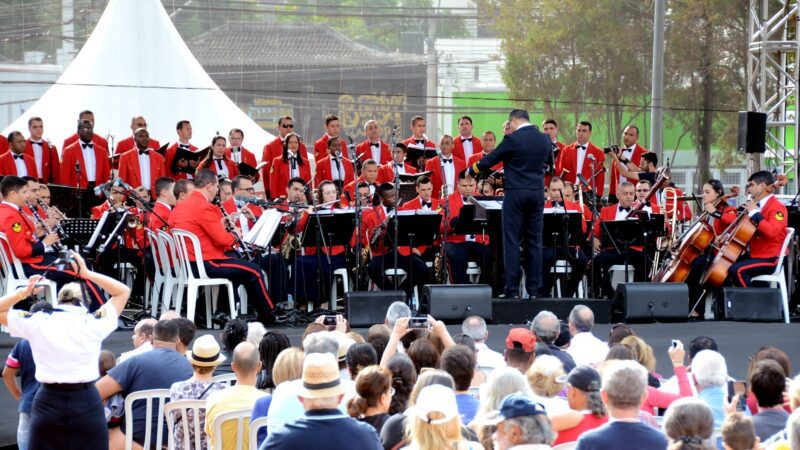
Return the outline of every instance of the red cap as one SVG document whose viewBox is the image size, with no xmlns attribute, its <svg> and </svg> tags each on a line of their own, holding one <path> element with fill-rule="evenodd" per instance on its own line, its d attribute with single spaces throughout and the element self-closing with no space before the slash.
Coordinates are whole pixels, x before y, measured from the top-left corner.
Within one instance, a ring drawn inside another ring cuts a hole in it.
<svg viewBox="0 0 800 450">
<path fill-rule="evenodd" d="M 509 330 L 506 340 L 506 349 L 512 350 L 516 349 L 529 353 L 533 352 L 536 344 L 536 336 L 532 331 L 526 328 L 513 328 Z"/>
</svg>

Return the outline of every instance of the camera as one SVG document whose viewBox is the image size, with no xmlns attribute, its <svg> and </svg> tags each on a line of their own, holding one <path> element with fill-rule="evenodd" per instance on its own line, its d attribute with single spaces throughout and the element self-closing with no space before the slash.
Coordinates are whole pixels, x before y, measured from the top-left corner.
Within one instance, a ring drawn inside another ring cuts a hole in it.
<svg viewBox="0 0 800 450">
<path fill-rule="evenodd" d="M 67 270 L 71 270 L 72 266 L 71 264 L 74 260 L 70 250 L 66 249 L 63 249 L 58 252 L 58 257 L 53 264 L 56 269 L 60 271 Z"/>
<path fill-rule="evenodd" d="M 337 316 L 335 315 L 325 315 L 324 318 L 323 325 L 328 326 L 334 326 L 334 328 L 337 324 Z"/>
<path fill-rule="evenodd" d="M 613 152 L 616 154 L 620 154 L 620 149 L 619 145 L 615 144 L 613 144 L 609 147 L 607 147 L 603 148 L 604 153 L 607 154 Z"/>
<path fill-rule="evenodd" d="M 410 317 L 408 324 L 408 328 L 413 329 L 427 329 L 429 324 L 428 323 L 428 317 Z"/>
</svg>

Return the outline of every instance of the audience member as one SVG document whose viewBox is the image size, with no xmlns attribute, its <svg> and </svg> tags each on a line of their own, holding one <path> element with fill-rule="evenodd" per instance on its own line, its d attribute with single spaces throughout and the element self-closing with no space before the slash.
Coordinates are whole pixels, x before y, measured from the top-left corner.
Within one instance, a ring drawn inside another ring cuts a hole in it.
<svg viewBox="0 0 800 450">
<path fill-rule="evenodd" d="M 367 334 L 367 341 L 376 336 L 384 336 L 388 339 L 391 333 L 391 329 L 385 322 L 380 324 L 375 324 L 369 327 Z"/>
<path fill-rule="evenodd" d="M 398 319 L 402 318 L 411 317 L 411 310 L 409 306 L 404 302 L 400 301 L 396 301 L 391 304 L 387 310 L 384 324 L 387 325 L 390 330 L 394 328 L 396 323 Z"/>
<path fill-rule="evenodd" d="M 417 373 L 412 361 L 406 354 L 394 354 L 387 364 L 387 368 L 391 371 L 392 377 L 392 386 L 394 390 L 388 413 L 391 415 L 403 413 L 407 409 L 409 397 L 414 386 L 417 380 Z"/>
<path fill-rule="evenodd" d="M 258 348 L 263 338 L 267 331 L 263 324 L 259 322 L 248 322 L 248 330 L 246 340 L 251 343 L 257 348 Z"/>
<path fill-rule="evenodd" d="M 688 351 L 687 370 L 691 376 L 691 366 L 694 358 L 701 350 L 708 350 L 719 351 L 716 342 L 713 338 L 705 336 L 698 336 L 690 341 Z M 661 381 L 661 389 L 668 392 L 677 393 L 679 392 L 678 382 L 677 377 L 673 376 L 668 379 Z M 695 383 L 690 383 L 694 397 L 698 394 Z"/>
<path fill-rule="evenodd" d="M 667 448 L 667 439 L 663 434 L 640 421 L 639 409 L 647 395 L 647 370 L 636 361 L 612 361 L 603 366 L 601 395 L 607 407 L 609 415 L 613 420 L 597 429 L 586 432 L 578 439 L 577 450 L 598 450 L 613 449 L 617 450 L 662 449 Z"/>
<path fill-rule="evenodd" d="M 194 373 L 192 377 L 185 381 L 173 383 L 170 389 L 170 401 L 187 400 L 207 400 L 212 393 L 225 388 L 223 384 L 213 381 L 214 370 L 226 358 L 221 353 L 220 346 L 212 335 L 205 335 L 198 338 L 194 343 L 191 350 L 187 351 L 186 356 L 192 366 Z M 186 429 L 188 430 L 189 448 L 195 448 L 195 431 L 193 425 L 193 411 L 187 411 L 187 417 L 182 419 L 180 411 L 176 411 L 172 417 L 175 423 L 174 431 L 175 449 L 184 449 L 184 423 L 188 425 Z M 205 410 L 199 410 L 199 422 L 200 430 L 205 430 Z M 201 433 L 201 448 L 208 448 L 205 433 Z"/>
<path fill-rule="evenodd" d="M 215 369 L 218 374 L 234 373 L 231 366 L 232 362 L 231 355 L 236 346 L 247 339 L 248 327 L 247 322 L 242 319 L 237 318 L 228 321 L 225 325 L 220 335 L 220 341 L 222 345 L 222 353 L 226 356 L 226 360 Z"/>
<path fill-rule="evenodd" d="M 405 430 L 409 440 L 408 450 L 438 450 L 447 448 L 469 450 L 478 450 L 482 448 L 479 443 L 465 440 L 461 432 L 461 423 L 455 393 L 452 388 L 434 384 L 422 388 L 414 405 L 406 414 L 408 418 Z"/>
<path fill-rule="evenodd" d="M 281 352 L 290 347 L 290 341 L 287 335 L 279 331 L 268 331 L 262 337 L 257 346 L 259 353 L 262 366 L 257 376 L 256 388 L 270 392 L 275 388 L 276 384 L 273 378 L 273 370 L 276 360 Z"/>
<path fill-rule="evenodd" d="M 297 393 L 305 411 L 302 417 L 280 426 L 271 431 L 260 448 L 273 450 L 288 449 L 313 448 L 318 450 L 350 448 L 355 449 L 381 449 L 381 444 L 373 427 L 345 415 L 337 408 L 342 402 L 345 392 L 339 373 L 336 358 L 331 352 L 324 353 L 310 353 L 306 355 L 303 370 L 303 388 Z"/>
<path fill-rule="evenodd" d="M 616 360 L 635 360 L 634 354 L 632 350 L 629 346 L 622 344 L 615 344 L 609 348 L 609 350 L 606 356 L 605 361 Z"/>
<path fill-rule="evenodd" d="M 345 357 L 345 361 L 350 374 L 350 379 L 355 380 L 360 371 L 364 368 L 378 363 L 378 359 L 377 354 L 372 346 L 369 344 L 361 343 L 363 344 L 354 344 L 348 349 Z"/>
<path fill-rule="evenodd" d="M 383 355 L 384 352 L 389 341 L 389 335 L 376 334 L 371 336 L 368 336 L 367 341 L 373 348 L 378 356 Z"/>
<path fill-rule="evenodd" d="M 788 438 L 788 442 L 791 450 L 800 450 L 800 411 L 796 411 L 792 413 L 787 421 Z"/>
<path fill-rule="evenodd" d="M 131 336 L 134 349 L 121 354 L 118 359 L 118 364 L 133 356 L 152 350 L 153 329 L 158 320 L 149 317 L 138 321 L 134 327 L 132 336 Z"/>
<path fill-rule="evenodd" d="M 504 356 L 505 361 L 508 366 L 516 369 L 523 374 L 528 370 L 534 359 L 535 355 L 536 337 L 532 331 L 524 328 L 511 328 L 506 339 L 506 346 Z"/>
<path fill-rule="evenodd" d="M 228 450 L 236 449 L 237 437 L 237 426 L 236 421 L 229 421 L 222 424 L 221 431 L 221 436 L 214 436 L 214 421 L 216 417 L 226 412 L 247 408 L 252 409 L 257 399 L 267 394 L 255 388 L 256 378 L 261 366 L 259 355 L 256 347 L 247 341 L 239 343 L 234 349 L 231 366 L 236 376 L 236 384 L 223 390 L 216 391 L 207 398 L 205 429 L 208 438 L 208 443 L 211 448 L 215 445 L 215 439 L 221 440 L 222 448 Z M 249 433 L 245 433 L 241 438 L 242 444 L 245 449 L 249 444 Z"/>
<path fill-rule="evenodd" d="M 727 394 L 725 387 L 728 376 L 726 362 L 722 355 L 713 350 L 702 350 L 697 353 L 692 360 L 691 373 L 695 383 L 698 398 L 706 403 L 711 409 L 714 419 L 716 428 L 721 426 L 726 414 L 723 409 Z"/>
<path fill-rule="evenodd" d="M 546 412 L 542 406 L 523 394 L 516 393 L 507 395 L 501 402 L 499 410 L 495 412 L 495 417 L 486 423 L 497 427 L 492 438 L 495 450 L 507 450 L 511 449 L 528 450 L 543 450 L 550 449 L 550 445 L 553 441 L 555 436 Z"/>
<path fill-rule="evenodd" d="M 479 398 L 481 403 L 471 426 L 476 433 L 479 441 L 486 448 L 492 448 L 492 436 L 495 430 L 495 426 L 482 424 L 487 418 L 491 416 L 492 412 L 498 410 L 501 402 L 508 395 L 519 391 L 529 397 L 533 394 L 532 393 L 525 377 L 518 369 L 511 367 L 501 367 L 492 372 L 489 377 L 486 384 L 481 387 Z M 522 329 L 524 330 L 530 333 L 530 330 Z"/>
<path fill-rule="evenodd" d="M 760 348 L 758 352 L 749 360 L 748 377 L 751 374 L 756 363 L 762 360 L 772 360 L 778 363 L 784 371 L 787 377 L 791 377 L 792 371 L 790 359 L 786 353 L 777 348 L 768 346 Z M 747 403 L 749 410 L 754 412 L 758 410 L 756 399 L 751 389 L 748 394 Z M 786 407 L 786 411 L 790 413 L 792 410 Z"/>
<path fill-rule="evenodd" d="M 647 344 L 644 340 L 637 336 L 629 336 L 623 339 L 621 343 L 630 347 L 633 353 L 635 360 L 648 370 L 648 385 L 657 388 L 661 388 L 659 378 L 655 373 L 656 360 L 651 346 Z"/>
<path fill-rule="evenodd" d="M 609 347 L 610 348 L 619 343 L 626 337 L 632 335 L 636 335 L 632 328 L 628 325 L 623 323 L 612 325 L 611 330 L 609 333 L 609 337 L 607 342 Z"/>
<path fill-rule="evenodd" d="M 567 385 L 566 395 L 569 406 L 573 411 L 579 411 L 582 416 L 580 423 L 572 427 L 560 430 L 553 445 L 574 442 L 585 432 L 599 427 L 608 422 L 608 417 L 606 409 L 600 394 L 601 380 L 600 375 L 594 368 L 584 365 L 579 365 L 567 375 L 559 377 L 558 381 Z"/>
<path fill-rule="evenodd" d="M 370 424 L 379 435 L 383 426 L 390 416 L 388 413 L 394 390 L 392 386 L 392 376 L 390 370 L 376 365 L 372 365 L 365 368 L 359 372 L 355 380 L 356 395 L 348 403 L 348 414 L 355 419 Z"/>
<path fill-rule="evenodd" d="M 416 369 L 419 374 L 423 368 L 431 368 L 435 369 L 439 368 L 440 362 L 440 355 L 433 343 L 427 339 L 418 339 L 413 341 L 407 352 L 408 355 L 414 364 Z"/>
<path fill-rule="evenodd" d="M 288 383 L 295 380 L 299 380 L 302 376 L 304 353 L 299 347 L 289 347 L 278 354 L 271 372 L 271 379 L 276 387 L 284 383 Z M 251 415 L 251 422 L 261 417 L 267 416 L 272 399 L 272 395 L 266 395 L 256 400 Z M 260 446 L 266 438 L 267 434 L 267 427 L 261 427 L 258 432 L 258 446 Z"/>
<path fill-rule="evenodd" d="M 103 401 L 107 399 L 118 392 L 125 396 L 138 391 L 153 389 L 169 389 L 173 383 L 189 379 L 193 374 L 192 366 L 183 354 L 177 353 L 176 348 L 179 337 L 177 324 L 171 320 L 157 322 L 154 327 L 153 336 L 153 350 L 132 357 L 110 370 L 108 374 L 97 381 L 96 386 Z M 126 430 L 123 422 L 121 427 L 109 430 L 110 449 L 125 449 L 125 433 L 133 433 L 133 440 L 139 445 L 144 445 L 146 423 L 149 419 L 154 428 L 159 419 L 158 408 L 153 408 L 151 417 L 146 417 L 146 401 L 138 401 L 133 404 L 133 430 Z M 157 435 L 152 432 L 150 445 L 161 445 L 167 442 L 156 443 Z"/>
<path fill-rule="evenodd" d="M 726 416 L 721 428 L 722 441 L 724 450 L 756 450 L 760 448 L 760 440 L 755 434 L 755 430 L 750 418 L 738 412 L 735 412 Z"/>
<path fill-rule="evenodd" d="M 362 335 L 357 332 L 354 331 L 350 331 L 345 334 L 348 338 L 350 338 L 354 343 L 358 344 L 362 344 L 366 343 L 366 341 Z"/>
<path fill-rule="evenodd" d="M 476 363 L 474 352 L 464 345 L 456 345 L 445 350 L 441 359 L 441 368 L 452 376 L 454 380 L 455 386 L 456 401 L 461 419 L 461 423 L 466 424 L 470 423 L 473 419 L 476 413 L 480 403 L 469 392 L 469 390 L 475 369 Z"/>
<path fill-rule="evenodd" d="M 764 359 L 755 364 L 749 380 L 752 391 L 756 398 L 758 406 L 758 413 L 754 415 L 752 419 L 756 434 L 764 442 L 774 434 L 784 429 L 789 415 L 783 408 L 783 396 L 786 386 L 786 375 L 783 368 L 773 359 Z"/>
<path fill-rule="evenodd" d="M 177 318 L 171 319 L 178 325 L 179 337 L 178 341 L 176 344 L 176 351 L 181 354 L 185 354 L 189 351 L 189 347 L 196 334 L 196 327 L 193 321 L 186 318 L 178 317 Z"/>
<path fill-rule="evenodd" d="M 569 348 L 572 339 L 572 335 L 570 331 L 568 322 L 560 319 L 559 324 L 560 328 L 558 336 L 553 343 L 556 347 L 565 351 Z"/>
<path fill-rule="evenodd" d="M 594 336 L 591 331 L 594 325 L 594 314 L 590 308 L 584 305 L 576 305 L 572 310 L 568 318 L 569 331 L 572 336 L 569 347 L 566 351 L 573 359 L 576 365 L 588 365 L 594 367 L 604 361 L 609 350 L 608 344 Z"/>
<path fill-rule="evenodd" d="M 531 331 L 536 335 L 537 341 L 546 344 L 551 354 L 561 360 L 564 370 L 568 372 L 575 367 L 575 363 L 572 357 L 566 352 L 557 347 L 554 343 L 560 332 L 560 322 L 556 316 L 551 311 L 543 310 L 538 313 L 534 318 L 531 325 Z"/>
<path fill-rule="evenodd" d="M 385 367 L 387 362 L 398 350 L 401 340 L 408 343 L 408 353 L 418 370 L 419 371 L 423 367 L 438 367 L 438 362 L 439 354 L 429 339 L 425 339 L 426 333 L 435 336 L 440 339 L 443 347 L 447 348 L 456 344 L 449 334 L 443 322 L 436 320 L 429 315 L 428 317 L 428 330 L 408 328 L 409 317 L 401 317 L 396 320 L 391 334 L 390 340 L 386 347 L 386 349 L 380 359 L 380 365 Z M 412 337 L 416 338 L 412 341 L 408 341 Z M 417 343 L 413 351 L 414 343 Z"/>
<path fill-rule="evenodd" d="M 526 372 L 527 379 L 533 393 L 532 398 L 533 401 L 542 405 L 546 410 L 548 415 L 557 415 L 565 413 L 570 409 L 567 401 L 559 395 L 563 388 L 563 384 L 557 379 L 565 374 L 561 361 L 553 355 L 542 355 L 537 357 L 531 366 Z"/>
<path fill-rule="evenodd" d="M 492 371 L 484 371 L 484 369 L 477 364 L 477 351 L 473 340 L 469 335 L 461 334 L 454 337 L 454 341 L 458 345 L 462 345 L 470 349 L 473 354 L 473 356 L 476 360 L 476 364 L 473 371 L 473 375 L 470 384 L 470 394 L 476 395 L 480 386 L 486 382 L 487 377 L 487 373 Z"/>
<path fill-rule="evenodd" d="M 663 428 L 670 442 L 668 450 L 716 450 L 716 444 L 711 442 L 711 437 L 714 430 L 714 418 L 711 410 L 705 402 L 695 398 L 683 398 L 676 401 L 667 409 L 663 424 Z"/>
<path fill-rule="evenodd" d="M 482 369 L 490 372 L 496 368 L 505 366 L 506 364 L 502 354 L 491 349 L 487 346 L 486 341 L 489 335 L 485 320 L 479 316 L 468 316 L 461 324 L 462 333 L 472 338 L 475 344 L 476 352 L 477 365 Z"/>
</svg>

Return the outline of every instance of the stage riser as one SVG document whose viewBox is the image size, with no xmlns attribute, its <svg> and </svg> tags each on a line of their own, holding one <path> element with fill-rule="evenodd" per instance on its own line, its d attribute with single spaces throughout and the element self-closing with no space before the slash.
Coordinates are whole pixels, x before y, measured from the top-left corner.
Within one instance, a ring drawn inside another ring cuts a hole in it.
<svg viewBox="0 0 800 450">
<path fill-rule="evenodd" d="M 566 320 L 574 307 L 580 304 L 591 308 L 595 316 L 595 323 L 606 324 L 610 323 L 611 300 L 591 300 L 570 298 L 554 299 L 516 300 L 492 299 L 492 324 L 524 324 L 534 318 L 540 311 L 545 310 L 553 312 L 559 319 Z"/>
</svg>

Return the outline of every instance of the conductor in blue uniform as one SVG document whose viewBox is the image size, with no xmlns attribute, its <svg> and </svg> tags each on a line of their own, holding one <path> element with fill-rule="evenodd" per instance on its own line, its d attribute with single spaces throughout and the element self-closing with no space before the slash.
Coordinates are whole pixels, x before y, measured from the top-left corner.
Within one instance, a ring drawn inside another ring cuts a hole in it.
<svg viewBox="0 0 800 450">
<path fill-rule="evenodd" d="M 544 191 L 544 174 L 546 160 L 551 151 L 551 144 L 548 136 L 532 125 L 527 110 L 515 109 L 509 113 L 510 128 L 515 131 L 505 137 L 496 149 L 468 168 L 470 176 L 479 176 L 483 173 L 489 173 L 491 167 L 500 162 L 504 163 L 505 179 L 504 183 L 505 195 L 502 208 L 504 261 L 506 274 L 506 280 L 504 296 L 508 298 L 519 298 L 520 270 L 520 244 L 525 247 L 526 281 L 526 290 L 530 297 L 537 297 L 542 281 L 542 242 Z"/>
</svg>

